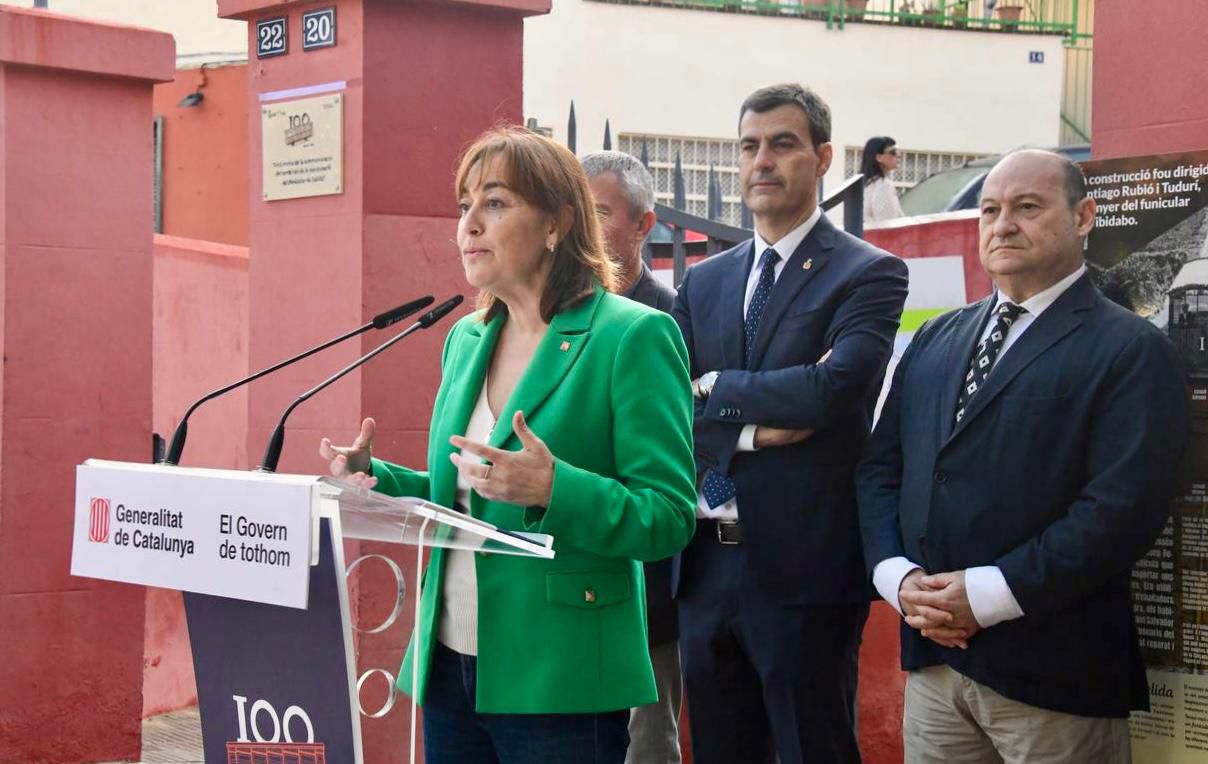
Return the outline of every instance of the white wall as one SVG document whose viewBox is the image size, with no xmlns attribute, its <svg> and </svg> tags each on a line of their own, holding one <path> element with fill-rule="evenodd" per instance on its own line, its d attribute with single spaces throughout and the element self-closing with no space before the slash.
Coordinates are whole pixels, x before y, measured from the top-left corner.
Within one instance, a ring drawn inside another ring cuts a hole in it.
<svg viewBox="0 0 1208 764">
<path fill-rule="evenodd" d="M 554 0 L 552 13 L 525 21 L 524 110 L 564 141 L 569 102 L 575 100 L 580 152 L 600 148 L 605 117 L 614 131 L 715 138 L 735 138 L 738 106 L 751 90 L 777 81 L 796 80 L 815 88 L 832 106 L 836 163 L 825 184 L 834 189 L 842 179 L 843 146 L 860 146 L 871 134 L 891 134 L 905 149 L 991 153 L 1023 144 L 1054 145 L 1058 142 L 1063 59 L 1060 37 L 929 29 L 875 24 L 853 24 L 828 30 L 824 21 L 604 3 L 587 0 Z M 247 58 L 246 23 L 217 18 L 215 0 L 49 0 L 50 11 L 155 28 L 175 35 L 179 65 Z M 1043 52 L 1044 64 L 1029 64 L 1028 51 Z M 2 0 L 9 4 L 31 7 L 34 0 Z"/>
<path fill-rule="evenodd" d="M 848 24 L 845 30 L 827 29 L 824 21 L 602 3 L 585 0 L 555 0 L 552 13 L 525 21 L 524 114 L 555 130 L 555 137 L 564 141 L 570 100 L 575 102 L 578 150 L 583 153 L 600 148 L 605 118 L 610 119 L 614 138 L 620 132 L 719 138 L 736 138 L 738 109 L 744 97 L 760 86 L 793 79 L 816 89 L 832 107 L 836 162 L 825 183 L 832 189 L 842 180 L 842 146 L 863 144 L 872 134 L 890 134 L 906 149 L 992 153 L 1023 144 L 1054 145 L 1058 142 L 1063 59 L 1060 37 L 929 29 L 873 24 Z M 1042 51 L 1045 63 L 1030 65 L 1028 52 Z"/>
<path fill-rule="evenodd" d="M 216 61 L 244 60 L 247 56 L 246 22 L 218 18 L 216 0 L 48 0 L 48 10 L 52 12 L 144 27 L 170 33 L 175 37 L 178 64 L 184 66 Z M 33 7 L 33 0 L 4 0 L 4 4 L 26 7 Z"/>
</svg>

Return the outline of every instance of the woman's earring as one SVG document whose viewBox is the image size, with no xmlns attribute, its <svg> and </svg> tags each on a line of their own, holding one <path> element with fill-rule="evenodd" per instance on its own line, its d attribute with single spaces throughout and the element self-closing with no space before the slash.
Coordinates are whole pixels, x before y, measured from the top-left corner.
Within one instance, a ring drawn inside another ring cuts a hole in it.
<svg viewBox="0 0 1208 764">
<path fill-rule="evenodd" d="M 548 245 L 547 244 L 546 253 L 549 256 L 554 256 L 556 248 L 556 243 L 553 243 Z"/>
</svg>

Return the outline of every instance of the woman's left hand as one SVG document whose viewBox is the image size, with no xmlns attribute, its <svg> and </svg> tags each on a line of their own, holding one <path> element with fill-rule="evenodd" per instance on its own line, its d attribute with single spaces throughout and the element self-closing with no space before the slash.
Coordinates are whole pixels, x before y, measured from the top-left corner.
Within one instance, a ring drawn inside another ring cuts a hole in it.
<svg viewBox="0 0 1208 764">
<path fill-rule="evenodd" d="M 513 418 L 513 429 L 522 443 L 522 449 L 518 451 L 502 450 L 455 435 L 450 438 L 451 444 L 464 452 L 485 459 L 485 463 L 454 453 L 449 455 L 451 460 L 467 483 L 480 495 L 487 499 L 523 506 L 547 507 L 552 495 L 554 467 L 554 458 L 544 442 L 529 430 L 522 412 L 517 411 Z"/>
</svg>

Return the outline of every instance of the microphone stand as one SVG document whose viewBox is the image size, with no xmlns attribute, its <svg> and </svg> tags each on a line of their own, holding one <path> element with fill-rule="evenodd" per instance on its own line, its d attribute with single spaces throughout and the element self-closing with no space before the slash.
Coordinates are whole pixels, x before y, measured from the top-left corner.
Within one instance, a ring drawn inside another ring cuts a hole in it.
<svg viewBox="0 0 1208 764">
<path fill-rule="evenodd" d="M 272 434 L 257 472 L 275 473 L 283 447 L 286 420 L 296 407 L 347 374 L 359 367 L 416 331 L 430 327 L 459 305 L 465 299 L 460 295 L 456 295 L 427 313 L 399 334 L 383 343 L 365 355 L 340 370 L 325 380 L 301 395 L 290 404 L 284 412 Z"/>
<path fill-rule="evenodd" d="M 188 419 L 197 408 L 204 403 L 280 369 L 369 330 L 385 328 L 426 307 L 435 300 L 429 295 L 410 302 L 380 314 L 370 321 L 358 328 L 262 370 L 226 386 L 211 392 L 194 402 L 188 409 L 175 430 L 167 453 L 159 463 L 163 465 L 176 466 L 180 461 L 188 432 Z"/>
</svg>

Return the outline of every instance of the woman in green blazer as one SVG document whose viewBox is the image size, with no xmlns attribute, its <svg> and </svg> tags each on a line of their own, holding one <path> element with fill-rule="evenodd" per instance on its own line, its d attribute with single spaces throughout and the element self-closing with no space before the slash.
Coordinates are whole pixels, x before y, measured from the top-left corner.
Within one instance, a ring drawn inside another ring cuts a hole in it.
<svg viewBox="0 0 1208 764">
<path fill-rule="evenodd" d="M 624 761 L 628 709 L 656 700 L 645 630 L 643 561 L 666 558 L 682 549 L 693 535 L 695 498 L 690 385 L 686 349 L 676 324 L 663 314 L 608 292 L 615 276 L 603 249 L 588 184 L 575 156 L 552 141 L 521 128 L 492 129 L 466 151 L 455 182 L 461 211 L 457 237 L 468 282 L 481 291 L 478 311 L 455 324 L 444 346 L 441 383 L 432 414 L 427 471 L 416 471 L 370 457 L 375 422 L 368 418 L 352 447 L 336 448 L 325 438 L 319 449 L 333 472 L 391 495 L 415 496 L 458 508 L 501 528 L 546 533 L 554 536 L 555 560 L 434 549 L 422 586 L 420 619 L 400 673 L 399 688 L 410 692 L 413 662 L 418 662 L 418 700 L 423 706 L 427 762 L 574 763 Z"/>
</svg>

